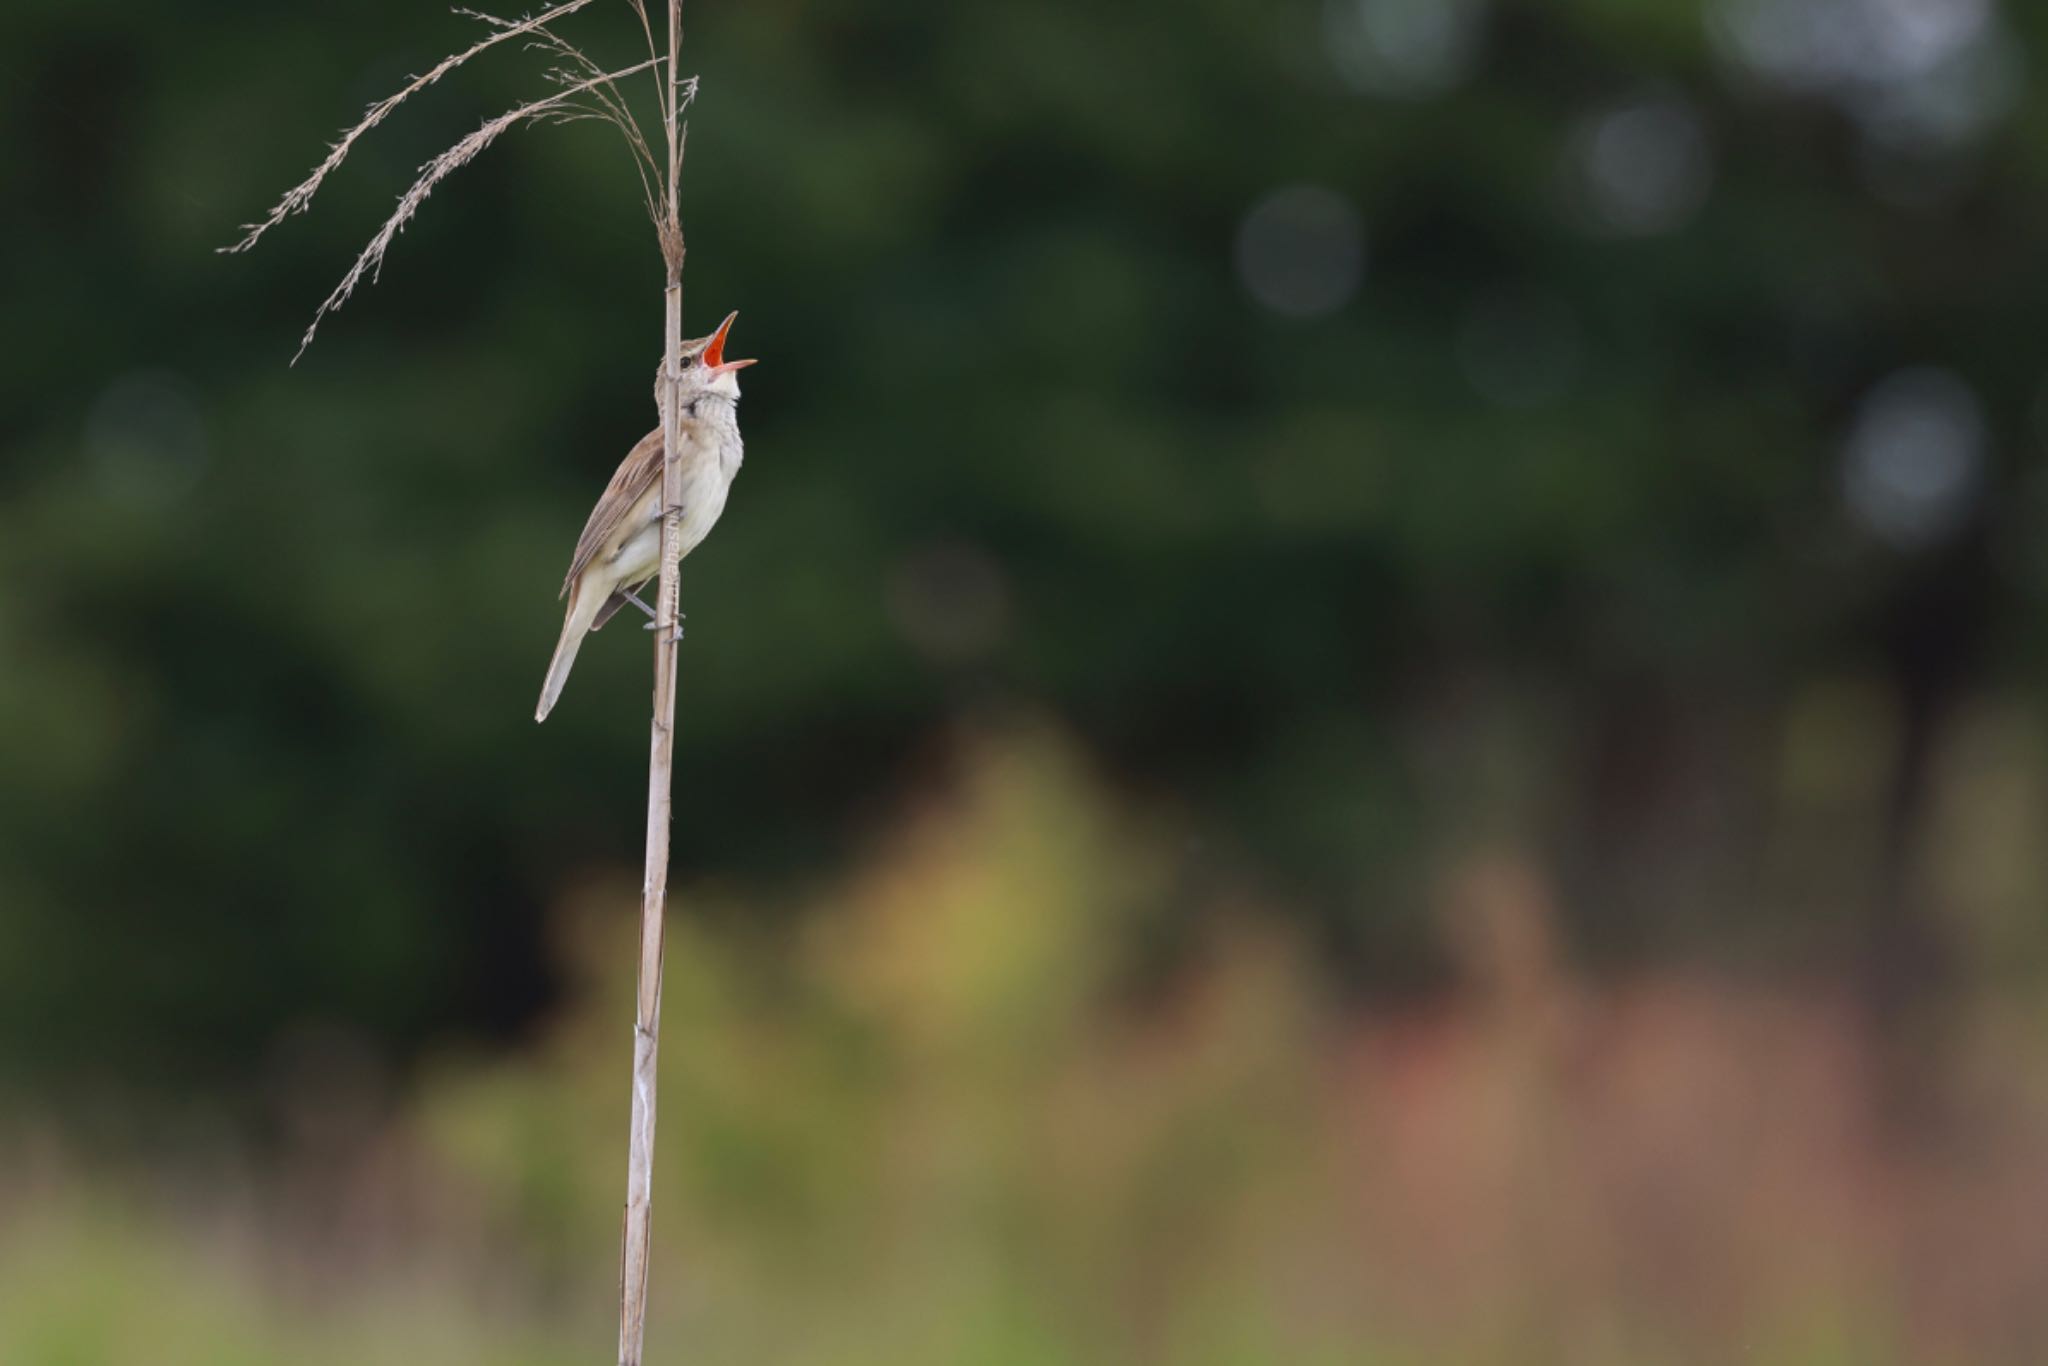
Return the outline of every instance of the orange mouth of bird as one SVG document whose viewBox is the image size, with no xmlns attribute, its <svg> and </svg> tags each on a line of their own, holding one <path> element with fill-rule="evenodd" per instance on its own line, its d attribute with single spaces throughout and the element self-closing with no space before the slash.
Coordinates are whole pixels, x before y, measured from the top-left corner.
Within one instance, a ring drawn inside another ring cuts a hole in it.
<svg viewBox="0 0 2048 1366">
<path fill-rule="evenodd" d="M 707 368 L 715 372 L 733 371 L 756 363 L 754 359 L 726 360 L 724 356 L 725 345 L 731 328 L 738 315 L 736 310 L 727 316 L 713 335 L 703 354 L 703 361 Z"/>
</svg>

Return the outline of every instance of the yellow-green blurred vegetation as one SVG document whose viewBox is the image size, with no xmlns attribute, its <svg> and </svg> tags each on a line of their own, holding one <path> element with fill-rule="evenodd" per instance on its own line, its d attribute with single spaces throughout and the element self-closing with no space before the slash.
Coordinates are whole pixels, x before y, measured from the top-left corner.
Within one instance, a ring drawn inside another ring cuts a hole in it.
<svg viewBox="0 0 2048 1366">
<path fill-rule="evenodd" d="M 1172 816 L 1120 803 L 1055 727 L 1015 719 L 962 732 L 931 787 L 877 831 L 869 854 L 815 887 L 793 942 L 761 934 L 762 911 L 729 886 L 684 886 L 670 943 L 662 1074 L 658 1361 L 717 1363 L 1243 1363 L 1825 1363 L 2026 1361 L 2048 1338 L 2048 1034 L 2038 1002 L 1988 993 L 1951 1024 L 1919 1131 L 1903 1142 L 1885 1111 L 1885 1078 L 1856 1002 L 1823 981 L 1756 981 L 1675 969 L 1595 985 L 1559 955 L 1551 890 L 1523 851 L 1508 843 L 1443 860 L 1432 902 L 1457 966 L 1454 990 L 1406 1010 L 1347 1010 L 1248 882 L 1183 879 L 1192 852 Z M 603 1349 L 620 1175 L 632 888 L 603 879 L 570 896 L 555 924 L 574 984 L 525 1049 L 505 1057 L 438 1057 L 394 1093 L 341 1032 L 302 1040 L 280 1106 L 285 1136 L 269 1161 L 244 1164 L 207 1145 L 192 1164 L 141 1172 L 77 1163 L 53 1137 L 18 1134 L 0 1190 L 0 1360 L 58 1365 L 406 1361 L 567 1364 Z M 1192 898 L 1202 931 L 1171 965 L 1132 955 L 1136 929 L 1174 898 Z"/>
</svg>

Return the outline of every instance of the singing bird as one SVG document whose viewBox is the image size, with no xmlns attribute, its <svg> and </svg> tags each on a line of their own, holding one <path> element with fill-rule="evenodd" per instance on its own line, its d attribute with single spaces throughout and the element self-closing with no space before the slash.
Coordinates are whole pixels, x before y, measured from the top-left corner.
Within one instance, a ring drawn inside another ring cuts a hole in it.
<svg viewBox="0 0 2048 1366">
<path fill-rule="evenodd" d="M 602 627 L 622 606 L 631 603 L 654 615 L 633 591 L 656 575 L 660 569 L 663 432 L 658 426 L 631 449 L 597 502 L 578 541 L 562 591 L 569 605 L 536 711 L 536 721 L 544 721 L 561 694 L 585 635 Z M 755 361 L 725 359 L 724 346 L 737 312 L 728 315 L 715 332 L 683 347 L 679 460 L 682 467 L 679 537 L 684 557 L 705 539 L 720 516 L 744 455 L 736 413 L 739 394 L 738 371 Z M 666 385 L 657 370 L 656 405 L 661 407 Z"/>
</svg>

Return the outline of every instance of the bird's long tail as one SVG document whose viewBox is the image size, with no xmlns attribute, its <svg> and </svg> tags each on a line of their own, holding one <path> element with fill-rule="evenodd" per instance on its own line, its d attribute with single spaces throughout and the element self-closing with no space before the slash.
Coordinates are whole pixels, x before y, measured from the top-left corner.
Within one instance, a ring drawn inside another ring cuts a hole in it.
<svg viewBox="0 0 2048 1366">
<path fill-rule="evenodd" d="M 563 628 L 549 667 L 535 715 L 536 722 L 544 721 L 557 702 L 573 666 L 582 643 L 609 595 L 590 574 L 579 581 L 566 614 Z"/>
</svg>

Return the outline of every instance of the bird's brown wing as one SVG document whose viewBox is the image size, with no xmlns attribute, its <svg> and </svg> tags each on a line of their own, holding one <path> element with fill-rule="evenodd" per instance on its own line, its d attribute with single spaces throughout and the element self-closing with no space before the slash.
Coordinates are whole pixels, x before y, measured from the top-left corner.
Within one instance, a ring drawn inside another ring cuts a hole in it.
<svg viewBox="0 0 2048 1366">
<path fill-rule="evenodd" d="M 595 506 L 579 538 L 560 596 L 566 595 L 577 578 L 613 536 L 621 521 L 659 479 L 662 467 L 663 442 L 661 429 L 657 428 L 635 444 L 621 463 Z"/>
</svg>

